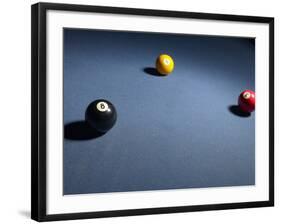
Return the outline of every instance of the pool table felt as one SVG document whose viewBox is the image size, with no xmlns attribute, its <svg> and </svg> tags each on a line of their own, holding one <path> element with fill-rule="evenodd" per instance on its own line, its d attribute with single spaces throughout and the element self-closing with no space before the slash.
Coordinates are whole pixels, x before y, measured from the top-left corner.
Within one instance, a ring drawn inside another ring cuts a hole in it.
<svg viewBox="0 0 281 224">
<path fill-rule="evenodd" d="M 65 132 L 63 156 L 63 186 L 64 194 L 73 194 L 119 192 L 231 186 L 255 185 L 255 112 L 250 115 L 240 113 L 236 106 L 239 94 L 245 89 L 255 90 L 255 39 L 242 38 L 150 33 L 68 29 L 64 29 L 64 128 Z M 118 115 L 116 125 L 104 135 L 94 134 L 84 123 L 85 110 L 88 104 L 99 98 L 107 99 L 115 105 Z M 174 72 L 164 77 L 158 75 L 154 68 L 156 57 L 163 52 L 173 57 L 175 64 Z"/>
</svg>

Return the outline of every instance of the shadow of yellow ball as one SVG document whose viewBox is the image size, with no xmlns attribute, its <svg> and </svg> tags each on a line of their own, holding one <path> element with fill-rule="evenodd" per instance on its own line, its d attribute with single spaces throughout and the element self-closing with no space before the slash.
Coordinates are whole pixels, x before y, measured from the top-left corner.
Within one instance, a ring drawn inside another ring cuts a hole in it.
<svg viewBox="0 0 281 224">
<path fill-rule="evenodd" d="M 170 56 L 166 54 L 162 54 L 160 55 L 159 55 L 156 61 L 156 68 L 159 73 L 163 75 L 167 75 L 171 73 L 174 69 L 174 62 L 171 56 Z"/>
</svg>

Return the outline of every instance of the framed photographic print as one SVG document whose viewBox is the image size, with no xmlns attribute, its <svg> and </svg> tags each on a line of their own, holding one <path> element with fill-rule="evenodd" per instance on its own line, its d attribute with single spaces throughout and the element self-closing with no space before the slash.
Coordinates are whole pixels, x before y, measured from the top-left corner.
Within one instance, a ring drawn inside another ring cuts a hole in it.
<svg viewBox="0 0 281 224">
<path fill-rule="evenodd" d="M 138 215 L 256 207 L 274 206 L 274 33 L 274 18 L 260 17 L 124 8 L 46 3 L 39 3 L 32 6 L 32 218 L 38 221 L 45 221 Z"/>
</svg>

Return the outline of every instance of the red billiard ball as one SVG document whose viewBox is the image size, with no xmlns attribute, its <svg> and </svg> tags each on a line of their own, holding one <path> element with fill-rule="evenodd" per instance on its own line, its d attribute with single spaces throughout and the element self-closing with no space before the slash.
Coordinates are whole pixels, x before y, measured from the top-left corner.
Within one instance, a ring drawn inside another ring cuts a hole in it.
<svg viewBox="0 0 281 224">
<path fill-rule="evenodd" d="M 238 100 L 238 104 L 240 108 L 243 112 L 247 112 L 249 113 L 254 111 L 255 109 L 255 92 L 254 92 L 250 90 L 244 90 L 239 96 Z"/>
</svg>

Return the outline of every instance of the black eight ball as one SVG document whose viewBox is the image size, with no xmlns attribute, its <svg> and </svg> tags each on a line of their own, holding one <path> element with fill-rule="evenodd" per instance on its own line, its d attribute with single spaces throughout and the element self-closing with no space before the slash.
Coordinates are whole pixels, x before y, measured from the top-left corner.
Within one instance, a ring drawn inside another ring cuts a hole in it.
<svg viewBox="0 0 281 224">
<path fill-rule="evenodd" d="M 113 104 L 110 102 L 106 100 L 102 99 L 99 99 L 89 104 L 86 110 L 85 117 L 86 121 L 90 124 L 90 126 L 97 130 L 99 132 L 105 133 L 106 132 L 112 128 L 116 122 L 117 118 L 117 113 L 115 108 Z"/>
</svg>

